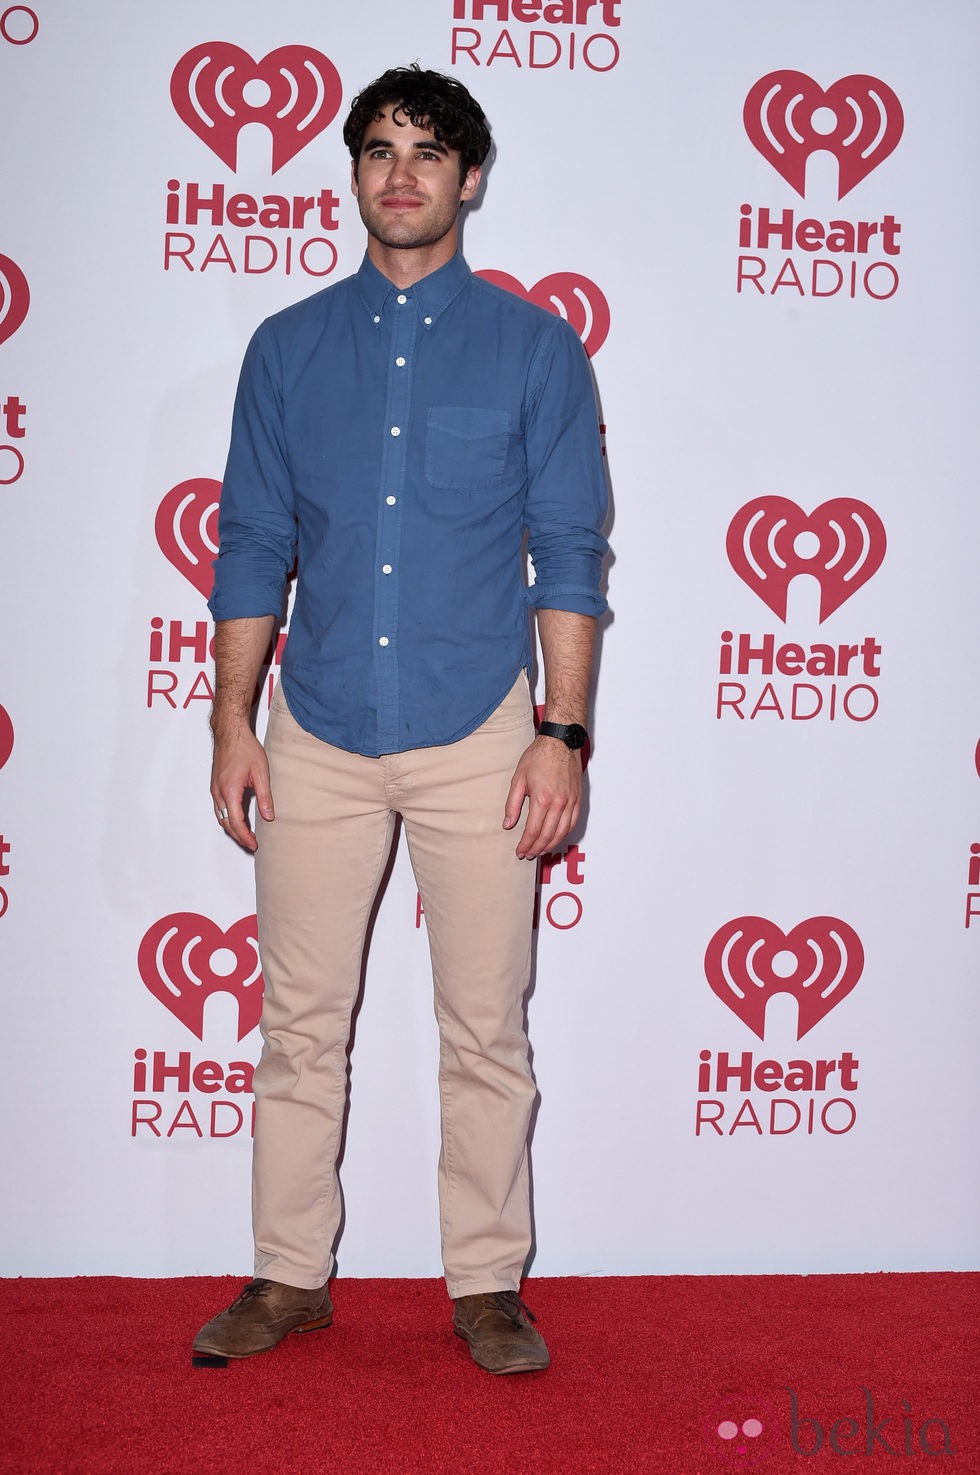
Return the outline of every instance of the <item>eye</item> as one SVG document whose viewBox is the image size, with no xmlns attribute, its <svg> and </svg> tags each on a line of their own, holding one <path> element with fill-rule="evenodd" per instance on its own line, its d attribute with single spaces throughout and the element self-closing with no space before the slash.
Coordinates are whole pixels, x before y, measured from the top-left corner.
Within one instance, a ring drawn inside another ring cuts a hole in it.
<svg viewBox="0 0 980 1475">
<path fill-rule="evenodd" d="M 761 1422 L 755 1418 L 750 1418 L 742 1425 L 742 1431 L 746 1437 L 751 1438 L 757 1437 L 762 1432 L 763 1426 Z"/>
</svg>

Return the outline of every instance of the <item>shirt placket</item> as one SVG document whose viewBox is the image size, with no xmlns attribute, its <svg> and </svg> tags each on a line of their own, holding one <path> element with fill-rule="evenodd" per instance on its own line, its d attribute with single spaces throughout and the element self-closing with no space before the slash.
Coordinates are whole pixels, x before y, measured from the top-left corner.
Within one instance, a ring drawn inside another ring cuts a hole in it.
<svg viewBox="0 0 980 1475">
<path fill-rule="evenodd" d="M 400 593 L 400 550 L 408 451 L 408 435 L 417 315 L 412 292 L 391 293 L 382 311 L 387 315 L 391 333 L 386 339 L 389 356 L 383 437 L 379 516 L 376 556 L 374 643 L 378 698 L 378 748 L 380 753 L 395 751 L 404 746 L 399 729 L 399 669 L 398 620 Z"/>
</svg>

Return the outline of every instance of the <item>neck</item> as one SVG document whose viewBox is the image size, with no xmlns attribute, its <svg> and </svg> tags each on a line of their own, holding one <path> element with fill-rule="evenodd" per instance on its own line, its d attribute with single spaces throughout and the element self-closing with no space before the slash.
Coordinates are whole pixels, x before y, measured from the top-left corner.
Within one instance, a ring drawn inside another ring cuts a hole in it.
<svg viewBox="0 0 980 1475">
<path fill-rule="evenodd" d="M 368 237 L 367 254 L 372 264 L 398 288 L 407 288 L 433 273 L 453 258 L 457 248 L 456 230 L 429 246 L 410 249 L 402 249 L 386 246 L 372 237 Z"/>
</svg>

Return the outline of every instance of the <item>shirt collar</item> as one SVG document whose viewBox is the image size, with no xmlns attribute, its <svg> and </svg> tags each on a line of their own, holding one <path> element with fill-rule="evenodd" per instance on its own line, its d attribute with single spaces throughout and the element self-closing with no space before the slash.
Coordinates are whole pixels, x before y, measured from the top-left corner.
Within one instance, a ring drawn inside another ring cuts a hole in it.
<svg viewBox="0 0 980 1475">
<path fill-rule="evenodd" d="M 445 265 L 408 288 L 402 289 L 409 300 L 414 301 L 423 326 L 430 327 L 466 284 L 472 274 L 461 254 L 457 252 Z M 365 255 L 355 278 L 361 297 L 373 319 L 380 323 L 390 298 L 399 295 L 399 290 Z"/>
</svg>

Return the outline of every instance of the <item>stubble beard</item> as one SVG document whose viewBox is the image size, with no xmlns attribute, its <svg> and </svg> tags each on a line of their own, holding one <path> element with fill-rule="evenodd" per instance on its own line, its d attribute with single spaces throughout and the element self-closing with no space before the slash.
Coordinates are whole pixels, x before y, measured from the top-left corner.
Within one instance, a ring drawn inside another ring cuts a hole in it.
<svg viewBox="0 0 980 1475">
<path fill-rule="evenodd" d="M 359 199 L 359 210 L 362 221 L 369 234 L 383 246 L 394 249 L 418 249 L 433 245 L 444 239 L 452 229 L 458 217 L 459 211 L 445 212 L 434 218 L 427 216 L 424 205 L 418 213 L 423 218 L 413 218 L 417 212 L 412 212 L 408 218 L 386 211 L 383 205 L 370 205 Z"/>
</svg>

